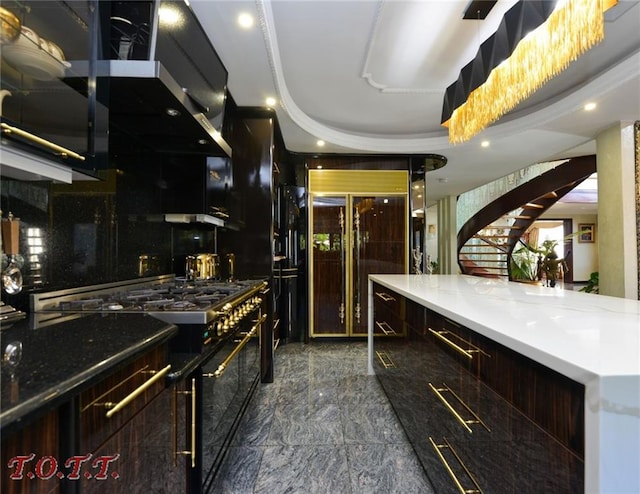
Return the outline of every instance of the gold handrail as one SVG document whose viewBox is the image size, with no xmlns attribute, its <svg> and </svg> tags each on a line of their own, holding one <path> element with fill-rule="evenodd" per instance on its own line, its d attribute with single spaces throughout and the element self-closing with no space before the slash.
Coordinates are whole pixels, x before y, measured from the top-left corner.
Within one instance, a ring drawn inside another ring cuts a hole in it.
<svg viewBox="0 0 640 494">
<path fill-rule="evenodd" d="M 171 368 L 170 364 L 160 370 L 153 373 L 155 374 L 148 380 L 116 404 L 109 402 L 104 404 L 105 407 L 110 408 L 106 414 L 106 418 L 111 418 L 116 413 L 128 405 L 151 386 L 166 375 Z"/>
<path fill-rule="evenodd" d="M 468 424 L 481 424 L 488 432 L 492 432 L 490 429 L 480 418 L 457 394 L 444 382 L 442 388 L 435 388 L 431 382 L 427 383 L 431 389 L 458 421 L 462 425 L 466 428 L 469 433 L 473 433 L 473 431 Z M 443 391 L 451 393 L 456 399 L 474 418 L 474 420 L 464 420 L 456 410 L 451 405 L 442 394 Z"/>
<path fill-rule="evenodd" d="M 437 455 L 449 474 L 461 494 L 482 494 L 483 492 L 479 485 L 460 457 L 446 438 L 443 438 L 445 444 L 437 445 L 430 435 L 429 440 Z M 474 484 L 475 489 L 465 489 L 440 451 L 443 448 L 448 448 Z"/>
<path fill-rule="evenodd" d="M 46 148 L 65 157 L 72 157 L 81 161 L 85 161 L 85 157 L 77 153 L 38 136 L 23 130 L 17 127 L 11 126 L 3 122 L 0 125 L 3 133 L 10 134 L 15 134 L 21 137 Z"/>
<path fill-rule="evenodd" d="M 385 321 L 381 322 L 376 321 L 375 323 L 385 335 L 393 334 L 397 334 L 395 330 Z M 385 327 L 389 328 L 390 329 L 385 329 Z"/>
</svg>

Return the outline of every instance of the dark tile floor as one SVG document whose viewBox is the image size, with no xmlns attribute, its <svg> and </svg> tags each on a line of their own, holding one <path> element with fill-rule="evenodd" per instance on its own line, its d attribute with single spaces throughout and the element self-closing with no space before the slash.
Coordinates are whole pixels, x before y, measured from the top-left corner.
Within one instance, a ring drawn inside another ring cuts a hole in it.
<svg viewBox="0 0 640 494">
<path fill-rule="evenodd" d="M 314 342 L 308 344 L 292 343 L 278 347 L 276 354 L 274 383 L 259 385 L 218 476 L 214 493 L 245 493 L 323 493 L 343 494 L 390 493 L 432 493 L 432 488 L 375 376 L 367 376 L 367 342 Z"/>
</svg>

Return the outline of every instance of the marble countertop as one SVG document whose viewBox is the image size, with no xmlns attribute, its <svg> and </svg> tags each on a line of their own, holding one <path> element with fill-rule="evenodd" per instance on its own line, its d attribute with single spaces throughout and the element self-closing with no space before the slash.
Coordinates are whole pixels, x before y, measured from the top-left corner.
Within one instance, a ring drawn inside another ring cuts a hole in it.
<svg viewBox="0 0 640 494">
<path fill-rule="evenodd" d="M 111 314 L 107 315 L 89 315 L 32 330 L 27 320 L 21 321 L 0 333 L 3 353 L 10 342 L 22 342 L 22 356 L 12 373 L 12 367 L 3 362 L 0 383 L 0 426 L 3 432 L 17 428 L 32 415 L 59 405 L 95 382 L 116 366 L 123 363 L 143 352 L 167 341 L 177 333 L 177 327 L 144 314 Z"/>
<path fill-rule="evenodd" d="M 616 376 L 640 376 L 640 301 L 566 290 L 544 286 L 462 275 L 371 275 L 370 279 L 383 285 L 534 360 L 583 384 L 597 378 Z"/>
</svg>

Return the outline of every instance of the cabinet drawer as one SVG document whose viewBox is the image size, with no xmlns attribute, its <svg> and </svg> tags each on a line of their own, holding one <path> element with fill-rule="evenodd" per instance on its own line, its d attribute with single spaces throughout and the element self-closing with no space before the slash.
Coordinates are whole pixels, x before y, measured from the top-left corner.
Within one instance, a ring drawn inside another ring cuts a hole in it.
<svg viewBox="0 0 640 494">
<path fill-rule="evenodd" d="M 149 352 L 92 387 L 81 394 L 80 400 L 81 451 L 92 452 L 146 405 L 150 400 L 164 389 L 165 383 L 163 376 L 167 367 L 167 347 L 163 345 Z M 128 398 L 134 398 L 129 401 L 122 401 Z M 132 394 L 138 390 L 137 396 Z"/>
<path fill-rule="evenodd" d="M 374 322 L 373 333 L 377 336 L 398 336 L 404 334 L 404 322 L 398 314 L 385 305 L 375 306 L 374 313 Z"/>
<path fill-rule="evenodd" d="M 403 298 L 392 291 L 375 283 L 373 285 L 373 294 L 374 308 L 385 307 L 399 316 L 402 317 L 402 304 Z"/>
<path fill-rule="evenodd" d="M 456 485 L 456 480 L 464 491 L 471 492 L 478 488 L 485 494 L 502 494 L 507 493 L 530 494 L 548 493 L 561 494 L 572 494 L 584 492 L 584 467 L 581 461 L 550 438 L 534 442 L 489 442 L 483 441 L 463 442 L 443 437 L 432 436 L 413 446 L 424 467 L 437 493 L 458 494 L 462 491 Z"/>
</svg>

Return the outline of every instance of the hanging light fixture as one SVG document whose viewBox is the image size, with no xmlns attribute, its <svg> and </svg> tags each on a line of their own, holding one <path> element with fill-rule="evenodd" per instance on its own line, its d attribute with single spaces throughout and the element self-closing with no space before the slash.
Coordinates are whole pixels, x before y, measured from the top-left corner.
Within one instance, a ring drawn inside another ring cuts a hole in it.
<svg viewBox="0 0 640 494">
<path fill-rule="evenodd" d="M 467 141 L 505 114 L 562 71 L 573 61 L 604 38 L 604 12 L 619 0 L 561 0 L 557 3 L 547 0 L 520 0 L 505 15 L 497 31 L 481 45 L 474 60 L 463 68 L 457 81 L 447 88 L 443 104 L 442 124 L 449 129 L 449 142 L 456 143 Z"/>
</svg>

